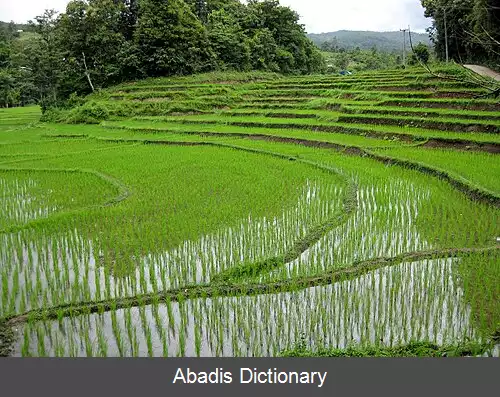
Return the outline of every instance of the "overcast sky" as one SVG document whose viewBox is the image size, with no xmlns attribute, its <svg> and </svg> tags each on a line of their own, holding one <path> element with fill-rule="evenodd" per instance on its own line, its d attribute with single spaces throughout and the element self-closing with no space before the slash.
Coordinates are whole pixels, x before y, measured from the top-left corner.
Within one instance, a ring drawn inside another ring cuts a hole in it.
<svg viewBox="0 0 500 397">
<path fill-rule="evenodd" d="M 360 30 L 393 31 L 411 25 L 411 30 L 423 32 L 431 23 L 423 15 L 423 10 L 419 0 L 281 0 L 281 4 L 288 6 L 297 11 L 301 17 L 301 22 L 306 26 L 306 30 L 310 33 L 317 33 L 341 30 Z M 0 0 L 0 20 L 5 21 L 25 22 L 43 13 L 45 9 L 53 8 L 63 13 L 69 0 Z"/>
</svg>

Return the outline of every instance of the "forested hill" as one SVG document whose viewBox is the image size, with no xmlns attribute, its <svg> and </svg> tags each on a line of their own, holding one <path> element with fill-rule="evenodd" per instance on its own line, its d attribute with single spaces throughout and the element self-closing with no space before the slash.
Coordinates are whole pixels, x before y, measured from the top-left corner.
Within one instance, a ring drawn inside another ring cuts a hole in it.
<svg viewBox="0 0 500 397">
<path fill-rule="evenodd" d="M 379 50 L 388 52 L 401 50 L 403 43 L 403 37 L 402 33 L 398 31 L 390 32 L 360 31 L 352 31 L 342 30 L 340 31 L 316 34 L 308 34 L 308 37 L 317 45 L 321 47 L 326 45 L 332 48 L 336 48 L 353 49 L 357 47 L 367 50 L 375 47 Z M 422 42 L 427 45 L 432 45 L 429 36 L 425 33 L 412 33 L 412 40 L 416 43 Z"/>
<path fill-rule="evenodd" d="M 28 24 L 19 24 L 12 22 L 8 22 L 0 21 L 0 30 L 7 32 L 16 32 L 19 30 L 25 30 L 29 28 Z"/>
<path fill-rule="evenodd" d="M 42 104 L 44 108 L 67 98 L 74 93 L 81 95 L 117 83 L 157 76 L 182 75 L 203 72 L 225 70 L 247 71 L 254 70 L 294 74 L 305 74 L 323 71 L 326 65 L 323 57 L 315 45 L 309 40 L 296 12 L 288 7 L 281 6 L 278 0 L 248 1 L 245 5 L 238 0 L 78 0 L 69 2 L 64 12 L 60 14 L 48 10 L 30 23 L 30 35 L 19 34 L 9 23 L 0 29 L 0 107 L 21 105 L 35 101 Z"/>
</svg>

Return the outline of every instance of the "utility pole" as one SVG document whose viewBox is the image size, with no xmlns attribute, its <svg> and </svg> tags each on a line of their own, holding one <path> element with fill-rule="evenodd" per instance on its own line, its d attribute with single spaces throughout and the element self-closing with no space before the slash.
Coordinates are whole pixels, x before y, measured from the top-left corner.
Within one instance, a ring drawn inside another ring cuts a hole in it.
<svg viewBox="0 0 500 397">
<path fill-rule="evenodd" d="M 444 14 L 444 21 L 445 39 L 445 45 L 446 59 L 447 64 L 449 60 L 448 43 L 448 36 L 447 25 L 446 8 L 443 8 Z"/>
<path fill-rule="evenodd" d="M 403 32 L 403 64 L 406 68 L 406 31 L 409 29 L 400 29 L 401 32 Z"/>
</svg>

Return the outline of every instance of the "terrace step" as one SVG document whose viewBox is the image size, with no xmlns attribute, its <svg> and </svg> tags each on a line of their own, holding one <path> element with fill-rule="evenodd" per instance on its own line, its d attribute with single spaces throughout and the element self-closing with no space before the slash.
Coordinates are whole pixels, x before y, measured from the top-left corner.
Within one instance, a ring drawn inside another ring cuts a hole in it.
<svg viewBox="0 0 500 397">
<path fill-rule="evenodd" d="M 236 127 L 228 132 L 231 133 L 240 131 L 245 135 L 252 135 L 258 129 L 265 131 L 265 129 L 276 130 L 272 135 L 279 135 L 281 131 L 304 131 L 303 135 L 295 134 L 300 138 L 311 139 L 306 131 L 339 134 L 355 135 L 386 140 L 396 139 L 405 142 L 425 142 L 430 141 L 437 146 L 447 147 L 464 150 L 478 150 L 499 153 L 500 143 L 495 134 L 491 134 L 491 139 L 487 140 L 482 136 L 468 133 L 461 136 L 454 135 L 448 137 L 446 133 L 437 133 L 431 130 L 422 130 L 400 129 L 391 131 L 379 126 L 369 125 L 361 125 L 334 123 L 313 123 L 286 122 L 280 123 L 272 119 L 267 122 L 236 121 L 231 117 L 226 117 L 225 121 L 204 119 L 164 118 L 154 118 L 154 124 L 149 124 L 153 130 L 158 127 L 158 122 L 163 121 L 163 125 L 166 129 L 170 125 L 175 126 L 192 124 L 195 128 L 191 131 L 201 130 L 207 126 L 212 126 L 210 130 L 217 133 L 228 127 Z M 217 129 L 217 125 L 222 126 Z"/>
<path fill-rule="evenodd" d="M 406 117 L 380 117 L 364 115 L 340 115 L 337 122 L 346 123 L 360 123 L 367 124 L 390 125 L 396 125 L 402 127 L 409 127 L 433 129 L 458 132 L 480 132 L 496 134 L 500 133 L 500 124 L 480 123 L 472 123 L 466 120 L 448 120 L 444 121 L 437 119 Z"/>
<path fill-rule="evenodd" d="M 500 114 L 496 112 L 484 112 L 462 111 L 445 110 L 443 111 L 430 108 L 428 109 L 418 109 L 394 107 L 385 109 L 380 107 L 364 107 L 355 105 L 353 106 L 346 106 L 342 108 L 342 111 L 349 114 L 362 114 L 385 115 L 391 115 L 409 117 L 431 117 L 435 118 L 446 117 L 453 117 L 460 118 L 464 120 L 477 120 L 500 121 Z"/>
<path fill-rule="evenodd" d="M 398 107 L 405 107 L 412 106 L 410 107 L 433 108 L 453 109 L 466 110 L 500 111 L 500 103 L 492 101 L 482 101 L 478 100 L 468 101 L 442 101 L 436 100 L 414 101 L 395 100 L 386 100 L 379 103 L 379 106 Z"/>
</svg>

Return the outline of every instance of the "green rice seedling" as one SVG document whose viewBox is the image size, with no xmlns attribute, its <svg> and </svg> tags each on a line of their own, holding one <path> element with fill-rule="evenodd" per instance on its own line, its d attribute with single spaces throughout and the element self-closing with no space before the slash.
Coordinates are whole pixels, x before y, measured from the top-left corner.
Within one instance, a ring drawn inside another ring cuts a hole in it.
<svg viewBox="0 0 500 397">
<path fill-rule="evenodd" d="M 144 330 L 146 338 L 146 343 L 149 357 L 153 357 L 154 354 L 153 349 L 152 339 L 151 330 L 148 326 Z"/>
<path fill-rule="evenodd" d="M 42 357 L 46 355 L 45 340 L 45 334 L 44 327 L 38 325 L 35 329 L 37 339 L 38 355 Z"/>
<path fill-rule="evenodd" d="M 21 353 L 23 357 L 27 357 L 31 356 L 30 346 L 31 340 L 30 342 L 31 332 L 31 328 L 28 324 L 24 329 L 23 332 L 23 343 Z"/>
<path fill-rule="evenodd" d="M 1 315 L 21 316 L 25 310 L 45 308 L 54 322 L 23 349 L 23 337 L 15 349 L 41 355 L 256 355 L 277 355 L 305 334 L 308 348 L 360 346 L 379 351 L 417 339 L 439 344 L 489 340 L 494 334 L 498 309 L 496 259 L 479 250 L 491 249 L 500 233 L 495 196 L 495 159 L 485 151 L 495 151 L 496 105 L 493 101 L 431 98 L 425 90 L 432 86 L 455 95 L 471 95 L 467 87 L 442 84 L 412 71 L 399 71 L 394 78 L 386 74 L 364 74 L 346 79 L 327 77 L 280 78 L 278 82 L 252 83 L 233 87 L 199 82 L 209 77 L 151 81 L 108 90 L 93 97 L 114 119 L 103 126 L 41 124 L 38 131 L 1 132 L 0 143 L 1 230 L 0 272 L 2 279 Z M 58 308 L 70 304 L 77 308 L 104 299 L 112 314 L 87 314 L 72 326 L 72 312 Z M 156 295 L 174 287 L 183 292 L 179 303 L 155 299 Z M 400 262 L 395 259 L 416 252 L 426 258 Z M 176 103 L 156 100 L 157 96 L 186 98 Z M 457 147 L 471 146 L 476 152 L 458 152 Z M 450 150 L 424 148 L 435 145 L 449 145 Z M 141 309 L 115 307 L 112 303 L 125 306 L 140 304 Z M 117 310 L 123 310 L 123 325 L 118 321 Z M 231 297 L 230 287 L 243 296 Z M 168 320 L 168 327 L 162 327 L 162 317 Z M 457 260 L 447 258 L 457 250 Z M 30 142 L 19 144 L 21 135 Z M 112 104 L 111 96 L 122 97 Z M 143 332 L 136 333 L 140 321 Z M 112 333 L 115 341 L 104 338 Z"/>
<path fill-rule="evenodd" d="M 186 338 L 185 327 L 181 323 L 178 330 L 178 349 L 177 356 L 182 358 L 185 354 L 186 344 Z"/>
<path fill-rule="evenodd" d="M 107 357 L 108 353 L 108 342 L 103 332 L 103 328 L 96 323 L 97 340 L 98 346 L 98 353 L 100 357 Z"/>
<path fill-rule="evenodd" d="M 118 323 L 116 311 L 116 308 L 112 309 L 110 313 L 111 317 L 111 321 L 113 333 L 118 351 L 118 353 L 120 357 L 124 357 L 125 353 L 125 349 L 121 326 Z"/>
</svg>

